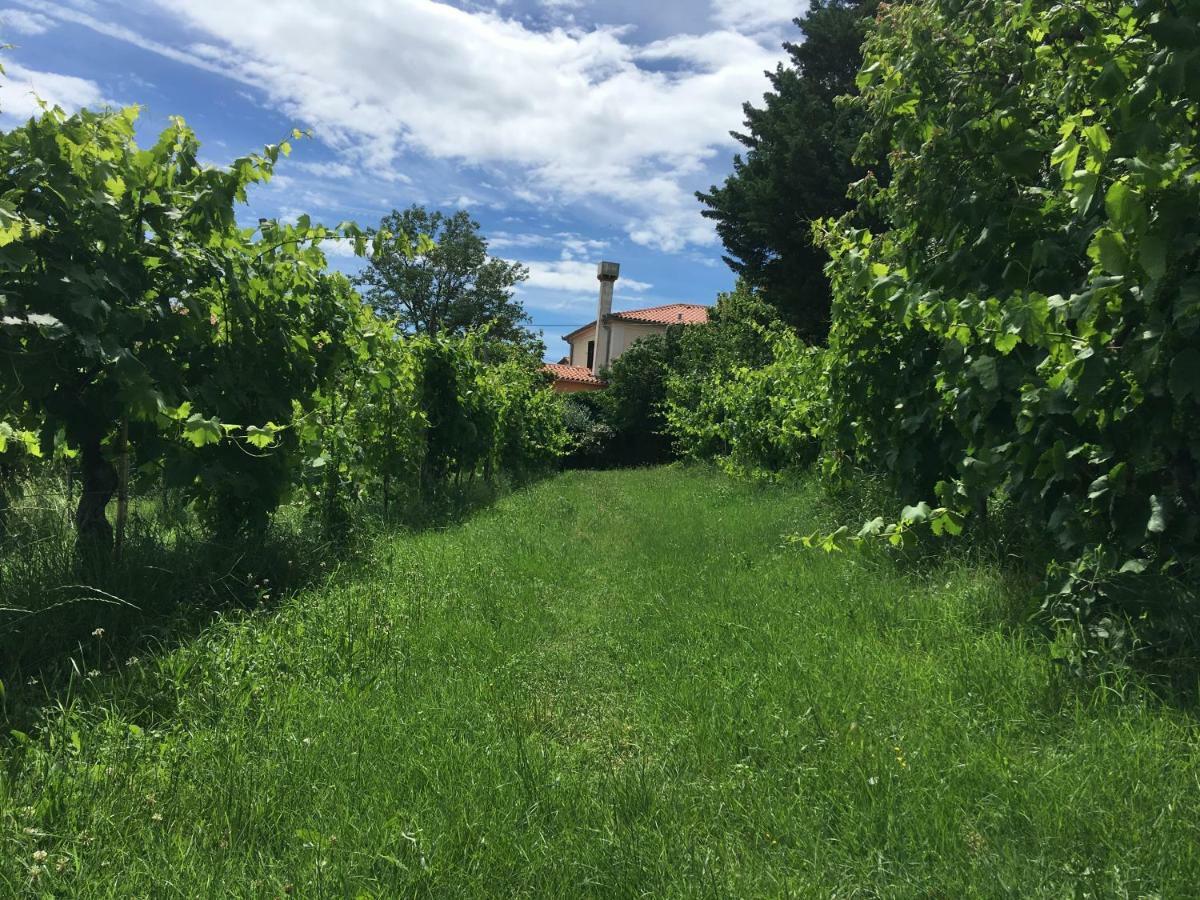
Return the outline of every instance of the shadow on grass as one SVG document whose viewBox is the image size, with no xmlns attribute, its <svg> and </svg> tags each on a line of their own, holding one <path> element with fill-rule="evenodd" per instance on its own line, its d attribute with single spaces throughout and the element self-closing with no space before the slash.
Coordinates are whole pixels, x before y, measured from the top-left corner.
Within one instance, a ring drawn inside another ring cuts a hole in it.
<svg viewBox="0 0 1200 900">
<path fill-rule="evenodd" d="M 370 562 L 370 551 L 384 536 L 453 527 L 512 490 L 538 480 L 529 477 L 518 483 L 491 484 L 479 481 L 449 487 L 436 498 L 395 508 L 385 519 L 381 510 L 362 504 L 347 508 L 333 540 L 308 506 L 296 504 L 281 509 L 262 539 L 230 545 L 208 538 L 188 509 L 166 509 L 156 500 L 135 501 L 120 558 L 83 570 L 75 551 L 74 532 L 63 504 L 46 503 L 12 511 L 0 550 L 0 732 L 31 727 L 45 708 L 58 706 L 86 686 L 88 695 L 104 692 L 105 681 L 141 658 L 168 651 L 194 637 L 218 617 L 270 610 L 289 597 L 315 585 L 334 571 L 352 578 L 357 567 Z"/>
</svg>

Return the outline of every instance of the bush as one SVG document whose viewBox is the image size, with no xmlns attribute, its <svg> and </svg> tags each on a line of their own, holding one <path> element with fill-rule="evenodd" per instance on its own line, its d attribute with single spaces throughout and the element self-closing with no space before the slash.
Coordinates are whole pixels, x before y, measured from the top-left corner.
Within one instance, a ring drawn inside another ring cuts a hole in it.
<svg viewBox="0 0 1200 900">
<path fill-rule="evenodd" d="M 774 310 L 741 285 L 735 292 L 720 297 L 706 328 L 688 329 L 681 341 L 681 349 L 667 381 L 665 414 L 675 448 L 683 457 L 716 459 L 726 470 L 743 474 L 767 475 L 811 463 L 815 457 L 823 398 L 822 351 L 804 345 L 793 331 L 783 325 Z"/>
<path fill-rule="evenodd" d="M 614 435 L 613 430 L 605 420 L 594 393 L 582 393 L 567 396 L 562 402 L 563 422 L 568 438 L 568 448 L 563 464 L 573 468 L 599 468 L 611 465 L 609 453 Z"/>
<path fill-rule="evenodd" d="M 660 463 L 672 457 L 664 407 L 667 379 L 679 355 L 683 326 L 671 326 L 664 335 L 653 335 L 640 338 L 615 360 L 604 376 L 608 382 L 608 388 L 597 395 L 602 418 L 615 435 L 609 450 L 615 464 L 637 465 Z"/>
</svg>

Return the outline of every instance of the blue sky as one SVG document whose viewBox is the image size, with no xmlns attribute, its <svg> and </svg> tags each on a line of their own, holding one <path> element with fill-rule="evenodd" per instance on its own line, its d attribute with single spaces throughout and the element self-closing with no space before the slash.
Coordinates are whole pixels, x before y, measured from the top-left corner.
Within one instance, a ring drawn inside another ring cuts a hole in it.
<svg viewBox="0 0 1200 900">
<path fill-rule="evenodd" d="M 172 115 L 182 115 L 199 134 L 205 159 L 219 165 L 285 137 L 293 126 L 311 131 L 269 185 L 255 191 L 245 217 L 308 215 L 331 224 L 348 218 L 372 226 L 389 210 L 419 203 L 448 212 L 466 207 L 481 224 L 494 254 L 526 263 L 532 274 L 519 293 L 554 359 L 565 351 L 560 336 L 595 316 L 595 263 L 602 258 L 621 262 L 615 309 L 679 302 L 708 303 L 734 283 L 715 235 L 692 193 L 724 178 L 737 147 L 728 134 L 741 125 L 741 103 L 760 99 L 767 85 L 763 72 L 777 63 L 806 0 L 348 0 L 339 4 L 323 0 L 0 0 L 0 41 L 13 45 L 2 57 L 9 76 L 0 83 L 0 126 L 7 127 L 34 112 L 34 95 L 67 107 L 139 104 L 143 108 L 140 130 L 146 140 Z M 352 272 L 360 262 L 335 256 L 332 263 Z"/>
</svg>

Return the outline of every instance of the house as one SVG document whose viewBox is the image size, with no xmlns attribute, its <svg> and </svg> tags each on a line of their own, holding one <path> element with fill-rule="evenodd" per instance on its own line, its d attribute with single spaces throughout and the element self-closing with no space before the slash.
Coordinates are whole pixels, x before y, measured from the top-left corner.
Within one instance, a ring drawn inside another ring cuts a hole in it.
<svg viewBox="0 0 1200 900">
<path fill-rule="evenodd" d="M 619 275 L 619 267 L 616 263 L 602 262 L 599 267 L 600 294 L 597 319 L 564 336 L 570 348 L 569 354 L 558 363 L 545 365 L 545 370 L 554 376 L 554 389 L 562 393 L 599 390 L 607 385 L 598 375 L 637 340 L 648 335 L 665 334 L 669 326 L 707 324 L 709 307 L 696 304 L 672 304 L 642 309 L 611 313 L 613 286 Z"/>
</svg>

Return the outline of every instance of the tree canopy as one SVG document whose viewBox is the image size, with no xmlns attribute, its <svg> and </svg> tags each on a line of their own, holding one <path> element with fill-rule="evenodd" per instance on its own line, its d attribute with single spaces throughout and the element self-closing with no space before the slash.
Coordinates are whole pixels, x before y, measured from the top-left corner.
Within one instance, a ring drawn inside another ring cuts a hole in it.
<svg viewBox="0 0 1200 900">
<path fill-rule="evenodd" d="M 845 195 L 849 184 L 861 178 L 866 170 L 850 161 L 865 127 L 862 112 L 834 102 L 839 95 L 853 94 L 867 18 L 876 8 L 877 0 L 815 0 L 804 18 L 796 20 L 805 40 L 784 45 L 792 61 L 768 74 L 772 87 L 762 107 L 744 104 L 746 131 L 733 136 L 747 148 L 745 154 L 734 159 L 734 171 L 722 184 L 696 196 L 706 205 L 703 215 L 713 220 L 726 249 L 726 262 L 808 340 L 822 340 L 828 329 L 831 290 L 823 270 L 829 256 L 813 243 L 811 222 L 826 216 L 840 214 L 851 206 Z"/>
<path fill-rule="evenodd" d="M 528 270 L 522 265 L 490 256 L 486 239 L 480 234 L 480 225 L 464 210 L 449 216 L 414 205 L 402 212 L 394 210 L 382 219 L 379 231 L 395 235 L 426 235 L 430 240 L 414 254 L 405 238 L 383 243 L 356 280 L 369 304 L 381 314 L 398 321 L 402 328 L 418 334 L 462 335 L 474 329 L 489 327 L 492 339 L 526 346 L 532 339 L 522 326 L 530 319 L 512 290 L 528 278 Z"/>
</svg>

